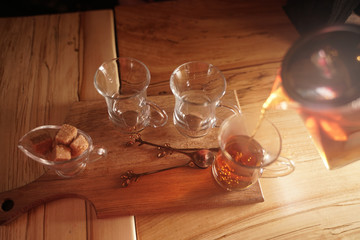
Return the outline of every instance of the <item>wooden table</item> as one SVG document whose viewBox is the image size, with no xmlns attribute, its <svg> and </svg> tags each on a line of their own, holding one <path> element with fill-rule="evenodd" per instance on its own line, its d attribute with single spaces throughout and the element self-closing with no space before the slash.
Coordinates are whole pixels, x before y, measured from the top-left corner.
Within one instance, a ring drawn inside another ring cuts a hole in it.
<svg viewBox="0 0 360 240">
<path fill-rule="evenodd" d="M 1 35 L 0 46 L 1 55 L 0 60 L 0 108 L 1 112 L 0 119 L 0 150 L 2 154 L 0 161 L 0 191 L 6 191 L 29 183 L 44 173 L 42 165 L 29 159 L 17 149 L 17 142 L 23 134 L 35 127 L 46 124 L 62 124 L 71 105 L 76 101 L 101 99 L 100 95 L 96 92 L 93 86 L 93 78 L 96 68 L 104 61 L 116 56 L 113 17 L 113 12 L 110 10 L 76 13 L 0 19 L 0 31 Z M 122 239 L 136 239 L 133 216 L 97 220 L 92 205 L 81 199 L 63 199 L 36 207 L 6 226 L 0 226 L 0 239 Z"/>
<path fill-rule="evenodd" d="M 280 7 L 285 1 L 269 1 L 265 0 L 247 1 L 223 1 L 219 0 L 195 1 L 182 0 L 150 4 L 141 6 L 123 6 L 115 8 L 116 30 L 119 55 L 130 56 L 140 59 L 149 66 L 152 76 L 151 85 L 148 92 L 153 95 L 169 94 L 170 90 L 168 85 L 171 72 L 179 65 L 187 61 L 198 60 L 212 63 L 222 70 L 228 82 L 228 90 L 237 90 L 244 112 L 259 111 L 262 104 L 268 95 L 285 52 L 299 36 Z M 287 177 L 260 180 L 265 199 L 263 203 L 241 206 L 135 217 L 138 235 L 141 240 L 158 239 L 338 239 L 358 239 L 360 235 L 360 196 L 358 174 L 360 167 L 360 161 L 337 170 L 327 171 L 302 122 L 294 111 L 271 111 L 268 116 L 278 126 L 284 140 L 282 154 L 292 159 L 296 165 L 296 171 Z"/>
<path fill-rule="evenodd" d="M 222 70 L 228 82 L 228 91 L 237 90 L 244 113 L 258 110 L 268 95 L 284 54 L 298 36 L 280 7 L 285 1 L 225 1 L 215 0 L 199 1 L 180 0 L 139 5 L 116 7 L 114 17 L 111 11 L 101 11 L 44 16 L 0 19 L 0 32 L 3 37 L 0 41 L 1 58 L 0 63 L 0 106 L 1 150 L 3 154 L 0 171 L 0 191 L 8 190 L 30 182 L 42 174 L 45 170 L 33 161 L 29 161 L 16 147 L 17 140 L 27 131 L 41 124 L 62 124 L 70 105 L 75 101 L 102 99 L 93 89 L 92 80 L 95 69 L 104 60 L 115 56 L 114 27 L 116 31 L 118 55 L 138 58 L 151 68 L 152 78 L 148 93 L 154 101 L 164 99 L 162 94 L 169 95 L 169 76 L 177 66 L 186 61 L 199 60 L 212 63 Z M 135 217 L 137 239 L 301 239 L 305 238 L 346 239 L 357 239 L 360 235 L 360 194 L 357 176 L 360 162 L 332 171 L 326 170 L 299 117 L 292 111 L 271 111 L 268 116 L 278 127 L 284 139 L 282 155 L 292 158 L 297 166 L 295 172 L 288 176 L 274 179 L 260 179 L 265 199 L 263 203 L 203 210 L 181 211 Z M 90 204 L 78 199 L 65 199 L 49 203 L 33 209 L 8 225 L 0 227 L 0 239 L 136 239 L 135 233 L 131 231 L 135 224 L 131 216 L 96 220 L 94 210 Z"/>
</svg>

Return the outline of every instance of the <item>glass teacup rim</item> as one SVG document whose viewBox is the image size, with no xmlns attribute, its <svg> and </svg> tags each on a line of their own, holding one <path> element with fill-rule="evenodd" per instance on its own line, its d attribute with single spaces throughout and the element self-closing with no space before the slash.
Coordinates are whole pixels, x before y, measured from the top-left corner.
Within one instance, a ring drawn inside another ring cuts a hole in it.
<svg viewBox="0 0 360 240">
<path fill-rule="evenodd" d="M 216 98 L 212 99 L 211 103 L 215 103 L 217 102 L 225 95 L 227 86 L 227 82 L 225 77 L 221 70 L 213 64 L 202 61 L 190 61 L 182 64 L 175 68 L 170 77 L 170 88 L 175 97 L 179 98 L 180 99 L 182 98 L 177 91 L 176 91 L 172 89 L 176 89 L 175 84 L 173 79 L 177 72 L 179 72 L 180 69 L 187 65 L 194 64 L 199 64 L 206 65 L 213 68 L 214 69 L 218 72 L 220 76 L 223 80 L 224 86 L 223 84 L 223 88 L 221 92 Z"/>
<path fill-rule="evenodd" d="M 239 163 L 237 163 L 243 167 L 251 169 L 262 169 L 265 167 L 270 165 L 276 161 L 280 156 L 282 145 L 282 140 L 281 135 L 278 129 L 275 125 L 275 124 L 265 117 L 264 117 L 262 121 L 265 122 L 266 122 L 272 126 L 275 130 L 279 138 L 280 149 L 273 161 L 270 162 L 266 164 L 262 164 L 259 166 L 249 166 Z M 219 134 L 217 139 L 219 144 L 220 150 L 224 154 L 226 158 L 233 160 L 230 153 L 224 148 L 226 146 L 220 142 L 222 142 L 220 135 L 221 134 Z M 230 116 L 225 120 L 222 123 L 219 129 L 219 133 L 221 131 L 221 129 L 227 125 L 230 120 L 236 117 L 246 117 L 246 115 L 253 115 L 251 114 L 237 114 L 237 113 Z"/>
<path fill-rule="evenodd" d="M 118 58 L 113 58 L 109 60 L 103 62 L 97 69 L 94 76 L 94 85 L 96 89 L 103 97 L 113 99 L 129 99 L 142 93 L 143 92 L 147 91 L 148 88 L 151 81 L 151 74 L 149 68 L 141 61 L 135 58 L 129 57 L 116 57 Z M 136 85 L 144 85 L 144 87 L 140 90 L 136 91 L 135 90 L 133 94 L 121 95 L 115 97 L 108 94 L 102 90 L 99 86 L 97 82 L 97 77 L 100 70 L 102 72 L 101 68 L 104 68 L 104 65 L 121 60 L 121 59 L 125 60 L 129 60 L 137 63 L 144 67 L 147 76 L 145 81 L 140 83 L 133 83 L 134 87 Z"/>
</svg>

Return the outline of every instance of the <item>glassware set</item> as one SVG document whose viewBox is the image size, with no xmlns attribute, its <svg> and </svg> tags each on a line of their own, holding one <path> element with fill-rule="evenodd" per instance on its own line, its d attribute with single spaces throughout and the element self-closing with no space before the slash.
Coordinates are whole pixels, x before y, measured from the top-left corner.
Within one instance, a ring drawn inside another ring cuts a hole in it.
<svg viewBox="0 0 360 240">
<path fill-rule="evenodd" d="M 312 135 L 326 166 L 330 169 L 334 167 L 340 167 L 359 158 L 359 120 L 358 122 L 360 84 L 358 80 L 360 65 L 360 30 L 358 26 L 345 25 L 324 29 L 295 43 L 285 56 L 280 73 L 277 77 L 271 94 L 263 106 L 261 116 L 244 115 L 240 110 L 240 106 L 229 106 L 222 103 L 221 99 L 226 91 L 226 79 L 220 70 L 211 64 L 200 62 L 188 62 L 177 67 L 170 76 L 170 87 L 175 99 L 173 118 L 174 127 L 183 135 L 192 138 L 204 137 L 213 127 L 218 127 L 218 149 L 176 149 L 166 145 L 159 145 L 147 142 L 138 137 L 137 142 L 154 146 L 166 151 L 180 152 L 190 157 L 188 164 L 176 166 L 156 171 L 141 173 L 127 172 L 120 177 L 124 180 L 122 187 L 126 187 L 131 182 L 142 176 L 183 166 L 206 168 L 211 165 L 213 178 L 223 188 L 230 191 L 246 189 L 252 185 L 261 177 L 275 177 L 289 175 L 294 169 L 294 162 L 280 156 L 282 142 L 278 128 L 264 116 L 264 111 L 274 106 L 282 109 L 295 108 L 303 118 L 306 126 Z M 168 120 L 167 113 L 155 103 L 147 99 L 147 89 L 151 80 L 150 72 L 145 64 L 133 58 L 121 57 L 104 62 L 97 70 L 94 79 L 95 88 L 105 99 L 109 120 L 124 134 L 137 134 L 148 126 L 155 128 L 164 126 Z M 58 175 L 64 177 L 73 177 L 82 171 L 89 162 L 97 160 L 106 156 L 106 149 L 94 147 L 90 135 L 78 130 L 88 141 L 89 147 L 83 154 L 67 161 L 57 162 L 51 161 L 33 153 L 29 140 L 32 135 L 45 130 L 53 135 L 60 127 L 50 125 L 35 128 L 19 140 L 19 148 L 29 157 L 55 170 Z M 232 115 L 220 123 L 215 110 L 221 107 L 230 110 Z"/>
<path fill-rule="evenodd" d="M 119 177 L 124 181 L 120 187 L 127 187 L 131 181 L 135 181 L 141 176 L 185 166 L 201 168 L 207 168 L 212 166 L 214 176 L 219 185 L 228 190 L 245 189 L 257 181 L 256 176 L 249 185 L 245 187 L 235 186 L 231 187 L 223 185 L 219 175 L 223 175 L 218 168 L 220 157 L 224 160 L 238 164 L 235 159 L 228 155 L 223 145 L 228 139 L 223 134 L 229 124 L 236 130 L 239 124 L 234 125 L 229 119 L 234 119 L 243 122 L 239 107 L 224 104 L 221 100 L 226 91 L 226 80 L 221 71 L 211 64 L 200 62 L 187 62 L 175 69 L 170 78 L 170 87 L 175 97 L 175 103 L 173 117 L 174 126 L 182 135 L 192 138 L 204 137 L 213 127 L 220 127 L 219 142 L 221 148 L 211 149 L 176 149 L 166 145 L 162 146 L 143 141 L 138 134 L 137 141 L 143 144 L 148 144 L 187 155 L 191 160 L 186 164 L 144 173 L 135 173 L 130 170 Z M 104 62 L 97 70 L 94 79 L 95 88 L 105 99 L 109 119 L 119 131 L 125 134 L 137 134 L 147 127 L 157 128 L 166 125 L 168 118 L 167 113 L 155 103 L 147 99 L 147 89 L 151 80 L 150 72 L 145 64 L 133 58 L 121 57 Z M 19 148 L 29 157 L 53 169 L 60 177 L 73 177 L 80 173 L 88 163 L 98 160 L 106 156 L 107 150 L 103 148 L 98 148 L 93 145 L 91 137 L 86 133 L 79 130 L 89 143 L 89 148 L 80 156 L 67 161 L 55 162 L 47 159 L 34 153 L 29 142 L 31 135 L 44 131 L 50 132 L 54 136 L 61 126 L 43 126 L 34 129 L 25 135 L 19 142 Z M 276 137 L 278 144 L 270 150 L 275 152 L 270 159 L 268 149 L 263 145 L 262 151 L 267 156 L 264 161 L 274 162 L 280 154 L 281 146 L 281 141 L 279 133 Z M 233 117 L 222 121 L 222 126 L 218 125 L 220 121 L 216 115 L 216 111 L 219 107 L 230 111 Z M 260 164 L 255 171 L 258 178 L 264 170 L 260 159 Z M 278 133 L 275 126 L 269 122 L 275 133 Z M 273 135 L 267 135 L 269 140 Z M 256 141 L 258 135 L 252 140 Z M 238 177 L 243 173 L 238 173 Z"/>
</svg>

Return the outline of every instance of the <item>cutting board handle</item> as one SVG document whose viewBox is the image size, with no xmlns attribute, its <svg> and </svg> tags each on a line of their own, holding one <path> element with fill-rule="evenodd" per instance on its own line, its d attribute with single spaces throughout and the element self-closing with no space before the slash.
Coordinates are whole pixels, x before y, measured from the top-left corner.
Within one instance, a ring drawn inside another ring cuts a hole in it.
<svg viewBox="0 0 360 240">
<path fill-rule="evenodd" d="M 69 191 L 69 188 L 63 189 L 61 188 L 62 180 L 56 178 L 52 180 L 49 180 L 45 173 L 42 177 L 24 186 L 11 190 L 0 193 L 0 202 L 1 206 L 0 211 L 0 225 L 6 224 L 14 220 L 22 214 L 27 212 L 29 210 L 40 205 L 57 199 L 69 197 L 78 197 L 82 198 L 84 197 Z M 47 179 L 45 182 L 45 177 Z"/>
</svg>

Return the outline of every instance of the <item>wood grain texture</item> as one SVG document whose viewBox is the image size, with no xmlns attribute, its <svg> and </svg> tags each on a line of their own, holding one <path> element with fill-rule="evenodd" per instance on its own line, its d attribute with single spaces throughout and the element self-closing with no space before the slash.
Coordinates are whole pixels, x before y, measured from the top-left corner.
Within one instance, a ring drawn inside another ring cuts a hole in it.
<svg viewBox="0 0 360 240">
<path fill-rule="evenodd" d="M 114 34 L 111 28 L 113 22 L 111 10 L 79 13 L 13 18 L 4 18 L 0 20 L 0 30 L 2 37 L 0 41 L 0 71 L 1 75 L 0 84 L 0 106 L 2 114 L 0 116 L 1 144 L 0 148 L 3 154 L 0 160 L 2 166 L 0 170 L 0 192 L 21 186 L 32 181 L 44 173 L 43 167 L 39 164 L 26 158 L 16 147 L 18 139 L 26 132 L 34 127 L 44 124 L 62 124 L 71 104 L 81 99 L 96 99 L 96 95 L 92 93 L 93 88 L 91 76 L 94 72 L 95 65 L 110 58 L 114 57 L 115 47 L 112 43 Z M 133 217 L 117 218 L 104 223 L 92 216 L 92 206 L 80 199 L 65 199 L 36 207 L 13 222 L 5 226 L 0 226 L 0 239 L 102 239 L 107 236 L 115 236 L 119 238 L 135 239 L 134 222 Z M 100 45 L 99 41 L 107 44 Z M 97 31 L 102 34 L 96 36 Z"/>
<path fill-rule="evenodd" d="M 286 177 L 274 178 L 264 178 L 260 180 L 265 202 L 251 205 L 192 211 L 184 213 L 172 213 L 144 216 L 136 216 L 137 230 L 142 239 L 160 239 L 170 236 L 175 239 L 300 239 L 304 238 L 317 239 L 321 238 L 330 239 L 357 239 L 360 235 L 359 213 L 360 207 L 360 197 L 357 173 L 360 167 L 360 161 L 337 170 L 327 171 L 302 121 L 294 111 L 284 111 L 274 110 L 267 115 L 275 124 L 279 128 L 283 141 L 282 155 L 288 157 L 294 161 L 296 166 L 296 171 Z M 245 114 L 259 110 L 260 102 L 242 106 Z"/>
<path fill-rule="evenodd" d="M 20 137 L 34 127 L 47 123 L 59 124 L 64 120 L 68 110 L 68 106 L 73 102 L 78 100 L 77 93 L 77 80 L 80 75 L 72 70 L 78 69 L 79 27 L 77 19 L 79 15 L 68 15 L 66 16 L 45 16 L 37 18 L 32 17 L 1 19 L 0 24 L 1 35 L 5 37 L 1 42 L 2 53 L 0 66 L 2 75 L 1 82 L 1 113 L 1 131 L 2 135 L 0 146 L 4 161 L 1 170 L 1 190 L 6 190 L 23 185 L 44 173 L 42 166 L 28 159 L 17 151 L 17 142 Z M 64 85 L 69 85 L 69 91 L 56 91 Z M 76 24 L 70 24 L 73 20 Z M 9 172 L 13 177 L 9 178 Z"/>
<path fill-rule="evenodd" d="M 148 94 L 153 95 L 171 93 L 169 87 L 169 79 L 172 72 L 177 66 L 189 61 L 204 61 L 213 64 L 223 71 L 228 80 L 228 89 L 241 89 L 241 80 L 246 79 L 258 80 L 264 78 L 272 79 L 280 65 L 283 55 L 292 42 L 297 38 L 297 34 L 282 10 L 282 1 L 274 1 L 258 0 L 254 1 L 230 0 L 193 1 L 189 0 L 179 0 L 133 6 L 120 6 L 115 8 L 117 42 L 120 56 L 131 56 L 144 62 L 150 69 L 152 76 Z"/>
<path fill-rule="evenodd" d="M 128 55 L 139 59 L 149 66 L 153 78 L 148 93 L 152 94 L 169 93 L 168 80 L 172 71 L 179 65 L 187 61 L 196 60 L 211 62 L 222 70 L 228 82 L 228 90 L 237 89 L 244 112 L 259 111 L 262 104 L 269 94 L 283 56 L 298 35 L 282 10 L 280 1 L 211 1 L 192 1 L 180 0 L 164 3 L 156 3 L 143 6 L 123 6 L 115 8 L 117 39 L 120 55 Z M 269 118 L 278 126 L 283 137 L 283 147 L 282 154 L 295 161 L 296 169 L 291 175 L 281 178 L 260 180 L 265 199 L 264 203 L 242 206 L 143 216 L 136 216 L 136 226 L 141 240 L 164 239 L 294 239 L 358 239 L 360 235 L 360 201 L 359 184 L 357 174 L 360 167 L 359 162 L 334 171 L 326 170 L 300 118 L 292 111 L 274 111 L 269 114 Z"/>
<path fill-rule="evenodd" d="M 66 197 L 78 197 L 86 199 L 94 205 L 98 217 L 102 218 L 123 215 L 139 215 L 217 207 L 255 203 L 263 201 L 261 190 L 258 183 L 246 190 L 238 192 L 228 192 L 218 186 L 211 174 L 211 167 L 206 170 L 186 167 L 142 177 L 127 188 L 121 188 L 120 175 L 128 170 L 133 170 L 137 173 L 187 163 L 189 158 L 181 154 L 174 153 L 163 158 L 157 158 L 158 149 L 151 146 L 125 146 L 130 139 L 129 135 L 120 133 L 112 124 L 108 118 L 105 101 L 102 101 L 85 101 L 74 103 L 65 122 L 73 125 L 89 134 L 92 138 L 95 145 L 103 147 L 109 151 L 107 157 L 88 165 L 83 173 L 72 179 L 63 179 L 54 175 L 53 171 L 48 172 L 33 182 L 21 188 L 1 193 L 0 199 L 12 199 L 15 203 L 14 208 L 6 213 L 0 213 L 0 222 L 4 221 L 6 217 L 12 217 L 27 210 L 34 205 Z M 157 142 L 161 144 L 169 143 L 173 146 L 179 148 L 194 147 L 217 147 L 217 128 L 213 129 L 207 136 L 193 140 L 182 136 L 175 128 L 171 121 L 163 127 L 156 129 L 149 127 L 142 131 L 143 138 L 151 142 Z M 150 100 L 159 103 L 171 116 L 173 108 L 172 104 L 173 96 L 154 96 Z M 233 93 L 223 99 L 233 99 Z M 223 114 L 230 114 L 226 110 Z"/>
<path fill-rule="evenodd" d="M 69 105 L 78 100 L 79 54 L 80 39 L 79 34 L 79 14 L 66 14 L 60 15 L 13 18 L 4 18 L 0 20 L 0 30 L 2 37 L 0 44 L 1 53 L 0 61 L 1 85 L 0 90 L 1 106 L 0 126 L 1 130 L 0 147 L 2 153 L 0 173 L 0 191 L 8 190 L 25 184 L 35 179 L 45 172 L 43 167 L 39 164 L 26 158 L 17 148 L 17 140 L 29 130 L 45 123 L 59 124 L 63 122 L 68 110 Z M 8 226 L 0 227 L 0 239 L 43 239 L 45 228 L 44 223 L 45 206 L 35 209 Z M 72 228 L 74 234 L 87 231 L 78 228 Z M 72 215 L 85 211 L 72 209 Z M 73 223 L 69 221 L 64 226 L 69 226 Z M 67 208 L 64 213 L 69 212 L 71 208 Z"/>
<path fill-rule="evenodd" d="M 116 57 L 114 26 L 114 19 L 113 12 L 109 10 L 100 10 L 96 11 L 90 11 L 81 13 L 81 32 L 82 36 L 85 41 L 83 46 L 82 71 L 82 75 L 80 85 L 81 90 L 80 93 L 80 100 L 91 100 L 102 99 L 102 97 L 96 90 L 94 86 L 94 76 L 98 67 L 105 61 Z"/>
<path fill-rule="evenodd" d="M 85 100 L 95 100 L 104 98 L 94 89 L 93 80 L 96 69 L 105 61 L 117 57 L 116 51 L 114 21 L 113 11 L 109 10 L 99 10 L 97 11 L 92 11 L 82 12 L 80 16 L 81 28 L 80 34 L 84 40 L 82 50 L 83 56 L 82 61 L 82 75 L 80 79 L 80 101 Z M 122 239 L 131 240 L 136 239 L 135 225 L 134 216 L 118 217 L 107 219 L 97 219 L 92 203 L 86 202 L 86 208 L 87 236 L 94 240 L 99 239 Z"/>
<path fill-rule="evenodd" d="M 88 218 L 88 236 L 91 236 L 90 239 L 121 239 L 128 240 L 137 239 L 136 232 L 136 228 L 135 223 L 134 216 L 127 216 L 117 217 L 102 219 L 98 219 L 95 211 L 90 202 L 86 202 L 88 205 L 88 210 L 87 214 Z"/>
</svg>

